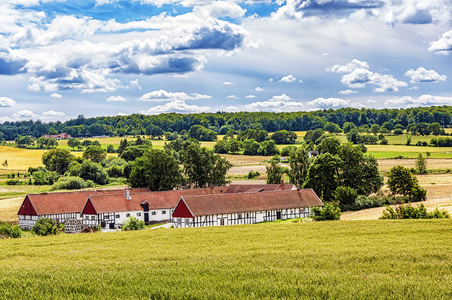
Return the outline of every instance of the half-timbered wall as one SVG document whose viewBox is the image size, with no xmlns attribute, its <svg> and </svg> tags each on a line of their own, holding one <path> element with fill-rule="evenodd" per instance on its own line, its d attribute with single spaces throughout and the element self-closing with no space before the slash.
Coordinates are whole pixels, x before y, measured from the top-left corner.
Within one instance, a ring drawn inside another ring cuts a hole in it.
<svg viewBox="0 0 452 300">
<path fill-rule="evenodd" d="M 91 227 L 101 225 L 102 228 L 106 229 L 121 228 L 125 220 L 131 216 L 133 216 L 140 220 L 144 220 L 144 211 L 133 211 L 131 212 L 127 212 L 105 213 L 101 213 L 97 215 L 83 215 L 83 224 Z"/>
<path fill-rule="evenodd" d="M 173 224 L 175 228 L 192 227 L 196 227 L 217 226 L 228 225 L 251 224 L 268 221 L 274 221 L 278 219 L 282 220 L 309 216 L 310 212 L 309 208 L 295 208 L 293 209 L 274 210 L 266 211 L 262 211 L 239 213 L 202 216 L 197 216 L 193 218 L 173 218 Z"/>
<path fill-rule="evenodd" d="M 43 218 L 50 218 L 54 220 L 57 224 L 63 223 L 70 219 L 81 219 L 81 217 L 80 213 L 66 213 L 64 214 L 59 214 L 41 215 L 37 216 L 23 215 L 19 215 L 19 227 L 22 229 L 26 230 L 30 230 L 36 223 L 38 219 Z"/>
<path fill-rule="evenodd" d="M 172 217 L 171 217 L 174 210 L 174 208 L 170 209 L 163 209 L 149 210 L 149 221 L 153 222 L 166 221 L 171 220 Z"/>
</svg>

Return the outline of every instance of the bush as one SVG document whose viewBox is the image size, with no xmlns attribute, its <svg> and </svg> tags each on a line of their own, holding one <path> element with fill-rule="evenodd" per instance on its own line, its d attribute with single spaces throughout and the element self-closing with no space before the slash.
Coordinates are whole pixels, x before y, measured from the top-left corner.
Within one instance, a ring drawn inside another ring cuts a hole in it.
<svg viewBox="0 0 452 300">
<path fill-rule="evenodd" d="M 354 205 L 355 201 L 357 197 L 357 193 L 355 189 L 348 187 L 339 186 L 336 189 L 333 193 L 333 196 L 336 201 L 340 203 L 341 207 L 343 205 Z"/>
<path fill-rule="evenodd" d="M 135 217 L 134 216 L 130 216 L 124 223 L 122 228 L 121 229 L 122 231 L 137 230 L 141 230 L 145 228 L 145 224 L 143 220 L 139 220 Z"/>
<path fill-rule="evenodd" d="M 312 207 L 311 211 L 312 211 L 313 215 L 312 219 L 316 221 L 335 220 L 339 220 L 341 215 L 341 211 L 339 207 L 333 204 L 325 204 L 322 208 L 316 207 Z"/>
<path fill-rule="evenodd" d="M 58 234 L 59 231 L 57 226 L 55 222 L 50 218 L 40 218 L 32 228 L 31 230 L 37 235 L 42 236 L 54 235 Z"/>
<path fill-rule="evenodd" d="M 71 176 L 67 177 L 62 177 L 53 185 L 51 189 L 54 190 L 58 190 L 65 189 L 69 190 L 74 189 L 81 189 L 85 188 L 94 187 L 94 183 L 90 180 L 86 180 L 86 181 L 79 177 L 74 176 Z"/>
<path fill-rule="evenodd" d="M 252 170 L 250 171 L 249 172 L 247 176 L 248 179 L 253 179 L 261 175 L 260 174 L 258 171 L 254 172 Z"/>
<path fill-rule="evenodd" d="M 6 183 L 8 185 L 21 185 L 24 183 L 18 179 L 9 179 L 11 180 L 7 180 Z"/>
<path fill-rule="evenodd" d="M 409 204 L 397 206 L 394 211 L 394 208 L 387 206 L 380 219 L 422 219 L 445 218 L 450 218 L 450 216 L 446 210 L 440 211 L 437 207 L 432 213 L 428 213 L 423 203 L 416 207 L 412 206 L 411 207 L 411 203 L 407 203 Z"/>
<path fill-rule="evenodd" d="M 6 223 L 0 222 L 0 239 L 3 238 L 20 238 L 22 235 L 22 231 L 19 227 L 18 225 L 13 225 Z"/>
<path fill-rule="evenodd" d="M 59 175 L 55 172 L 48 171 L 42 170 L 44 171 L 39 170 L 41 171 L 37 171 L 33 172 L 34 184 L 37 185 L 51 185 L 58 180 Z"/>
</svg>

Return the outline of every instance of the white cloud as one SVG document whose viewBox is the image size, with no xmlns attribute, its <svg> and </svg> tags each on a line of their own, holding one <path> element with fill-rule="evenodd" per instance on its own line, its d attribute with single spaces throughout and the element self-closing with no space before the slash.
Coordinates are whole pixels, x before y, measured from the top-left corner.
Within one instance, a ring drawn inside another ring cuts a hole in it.
<svg viewBox="0 0 452 300">
<path fill-rule="evenodd" d="M 350 89 L 348 89 L 346 90 L 339 91 L 339 93 L 345 95 L 357 93 L 358 92 Z"/>
<path fill-rule="evenodd" d="M 290 83 L 297 81 L 297 79 L 292 75 L 288 75 L 283 77 L 279 80 L 279 82 L 283 82 Z"/>
<path fill-rule="evenodd" d="M 385 101 L 385 105 L 389 105 L 399 107 L 411 106 L 409 107 L 418 106 L 425 106 L 452 105 L 452 97 L 436 96 L 427 94 L 421 96 L 417 98 L 413 98 L 408 96 L 397 98 L 390 99 Z"/>
<path fill-rule="evenodd" d="M 436 71 L 432 70 L 427 70 L 423 67 L 419 67 L 417 70 L 411 69 L 409 70 L 403 75 L 411 77 L 411 83 L 436 82 L 443 81 L 447 80 L 447 76 L 438 74 Z"/>
<path fill-rule="evenodd" d="M 182 101 L 189 100 L 209 99 L 212 97 L 208 95 L 197 94 L 199 93 L 186 94 L 185 92 L 170 92 L 163 90 L 158 90 L 156 91 L 150 92 L 143 95 L 139 98 L 139 100 L 144 101 L 173 101 L 184 100 Z"/>
<path fill-rule="evenodd" d="M 212 17 L 216 17 L 223 18 L 221 17 L 240 18 L 246 13 L 246 9 L 244 9 L 237 4 L 231 1 L 214 1 L 207 5 L 197 6 L 193 9 L 193 13 L 197 15 L 204 18 Z"/>
<path fill-rule="evenodd" d="M 55 98 L 62 98 L 63 96 L 61 94 L 57 93 L 52 93 L 50 96 L 50 97 Z"/>
<path fill-rule="evenodd" d="M 13 114 L 12 116 L 16 118 L 37 118 L 38 116 L 38 115 L 34 113 L 30 110 L 22 110 Z"/>
<path fill-rule="evenodd" d="M 15 105 L 16 103 L 13 99 L 6 97 L 0 97 L 0 107 L 11 107 Z"/>
<path fill-rule="evenodd" d="M 122 102 L 126 101 L 126 98 L 125 98 L 121 96 L 111 96 L 107 98 L 106 101 L 107 102 Z"/>
<path fill-rule="evenodd" d="M 326 70 L 330 72 L 343 73 L 350 73 L 354 71 L 356 69 L 369 69 L 369 66 L 367 62 L 358 60 L 354 58 L 351 62 L 343 65 L 335 65 L 331 68 L 329 68 Z"/>
<path fill-rule="evenodd" d="M 171 112 L 184 113 L 197 113 L 206 112 L 210 111 L 210 107 L 204 106 L 189 105 L 184 102 L 186 101 L 180 100 L 175 100 L 170 102 L 163 105 L 159 105 L 151 108 L 145 111 L 141 111 L 140 113 L 145 114 L 155 114 Z"/>
<path fill-rule="evenodd" d="M 262 88 L 258 86 L 258 87 L 255 88 L 256 93 L 257 92 L 262 92 L 266 90 Z"/>
<path fill-rule="evenodd" d="M 338 98 L 326 98 L 328 99 L 322 98 L 318 98 L 307 103 L 308 105 L 320 108 L 340 107 L 346 107 L 351 106 L 352 102 L 350 100 L 346 100 Z"/>
<path fill-rule="evenodd" d="M 142 88 L 139 83 L 137 78 L 136 80 L 130 81 L 127 87 L 129 89 L 137 89 L 141 90 Z"/>
<path fill-rule="evenodd" d="M 248 95 L 244 97 L 248 99 L 256 98 L 256 96 L 254 95 Z"/>
<path fill-rule="evenodd" d="M 235 95 L 229 95 L 225 97 L 228 99 L 238 99 L 240 98 Z"/>
<path fill-rule="evenodd" d="M 436 52 L 444 54 L 448 54 L 452 49 L 452 29 L 451 31 L 445 32 L 439 40 L 430 43 L 428 50 L 432 52 Z"/>
<path fill-rule="evenodd" d="M 44 112 L 41 114 L 44 116 L 54 117 L 58 117 L 65 116 L 65 113 L 64 112 L 60 112 L 52 110 Z"/>
<path fill-rule="evenodd" d="M 244 106 L 245 110 L 252 111 L 270 111 L 277 112 L 296 111 L 300 111 L 304 107 L 303 103 L 294 101 L 290 97 L 284 94 L 278 96 L 274 96 L 267 101 L 261 101 L 252 103 Z"/>
<path fill-rule="evenodd" d="M 223 82 L 223 85 L 234 85 L 234 83 L 232 82 L 227 81 Z"/>
<path fill-rule="evenodd" d="M 282 102 L 287 101 L 291 101 L 292 99 L 288 96 L 285 94 L 283 94 L 278 96 L 274 96 L 268 101 Z"/>
</svg>

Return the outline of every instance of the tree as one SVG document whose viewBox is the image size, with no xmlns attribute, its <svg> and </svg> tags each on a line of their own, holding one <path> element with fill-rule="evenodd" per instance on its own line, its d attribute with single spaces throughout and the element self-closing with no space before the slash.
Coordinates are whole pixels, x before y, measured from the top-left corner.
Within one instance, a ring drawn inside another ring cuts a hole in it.
<svg viewBox="0 0 452 300">
<path fill-rule="evenodd" d="M 173 154 L 170 150 L 160 150 L 152 149 L 144 154 L 144 156 L 136 159 L 134 163 L 132 163 L 132 169 L 129 176 L 129 181 L 132 187 L 148 187 L 154 191 L 171 190 L 180 186 L 184 183 L 183 177 L 180 169 L 179 168 L 179 163 L 175 158 Z"/>
<path fill-rule="evenodd" d="M 309 144 L 310 142 L 316 143 L 316 142 L 324 133 L 323 129 L 319 128 L 318 128 L 314 130 L 308 130 L 303 138 L 304 138 L 305 142 Z"/>
<path fill-rule="evenodd" d="M 47 139 L 46 144 L 45 144 L 47 149 L 49 149 L 56 148 L 58 145 L 58 143 L 56 139 L 50 138 L 52 139 Z"/>
<path fill-rule="evenodd" d="M 336 155 L 331 155 L 330 153 L 326 153 L 316 157 L 316 158 L 309 168 L 307 180 L 303 187 L 308 188 L 312 188 L 316 193 L 319 197 L 328 202 L 333 200 L 333 193 L 339 185 L 340 175 L 340 169 L 342 162 L 340 158 Z"/>
<path fill-rule="evenodd" d="M 258 151 L 258 155 L 269 156 L 279 154 L 279 151 L 274 141 L 273 140 L 269 140 L 261 143 L 259 148 Z"/>
<path fill-rule="evenodd" d="M 92 145 L 92 141 L 88 140 L 84 140 L 82 143 L 83 148 L 84 147 L 87 147 Z"/>
<path fill-rule="evenodd" d="M 370 132 L 374 134 L 375 135 L 379 134 L 377 133 L 380 132 L 380 126 L 377 124 L 372 124 L 370 128 Z"/>
<path fill-rule="evenodd" d="M 341 142 L 340 139 L 335 136 L 327 136 L 327 137 L 323 139 L 320 143 L 317 148 L 320 153 L 329 153 L 333 155 L 334 155 L 338 154 L 341 146 Z"/>
<path fill-rule="evenodd" d="M 236 153 L 240 151 L 242 147 L 242 143 L 238 140 L 233 138 L 233 139 L 228 140 L 226 146 L 227 152 L 232 153 Z"/>
<path fill-rule="evenodd" d="M 71 154 L 69 150 L 63 149 L 52 149 L 42 154 L 42 161 L 45 166 L 47 170 L 56 172 L 62 176 L 68 169 L 70 164 L 75 158 L 75 156 Z"/>
<path fill-rule="evenodd" d="M 8 166 L 8 160 L 7 162 L 6 158 L 2 164 L 3 167 L 7 168 Z"/>
<path fill-rule="evenodd" d="M 33 137 L 29 136 L 19 136 L 15 139 L 15 143 L 16 143 L 18 147 L 25 147 L 29 145 L 33 145 L 35 141 Z"/>
<path fill-rule="evenodd" d="M 343 128 L 342 128 L 345 133 L 349 133 L 350 131 L 351 130 L 357 127 L 356 126 L 356 125 L 350 122 L 346 122 L 343 124 Z"/>
<path fill-rule="evenodd" d="M 289 158 L 289 162 L 290 168 L 288 172 L 290 183 L 295 184 L 303 185 L 306 180 L 308 173 L 310 164 L 308 152 L 304 147 L 299 147 L 294 151 L 292 151 Z"/>
<path fill-rule="evenodd" d="M 297 136 L 295 132 L 285 130 L 281 130 L 272 134 L 271 139 L 274 140 L 276 144 L 294 144 L 297 138 Z"/>
<path fill-rule="evenodd" d="M 81 145 L 81 144 L 80 140 L 79 140 L 75 138 L 70 138 L 67 143 L 68 146 L 72 148 L 72 150 L 75 150 L 75 148 L 79 148 Z"/>
<path fill-rule="evenodd" d="M 183 166 L 183 172 L 187 177 L 188 183 L 193 185 L 196 187 L 205 187 L 211 184 L 218 186 L 226 184 L 227 182 L 225 178 L 227 172 L 232 165 L 230 162 L 222 158 L 219 154 L 215 154 L 212 150 L 202 147 L 197 144 L 190 144 L 186 150 L 181 150 L 181 159 Z"/>
<path fill-rule="evenodd" d="M 345 206 L 346 205 L 354 205 L 356 199 L 358 195 L 357 192 L 353 188 L 345 186 L 338 186 L 334 192 L 333 195 L 335 201 L 339 203 L 341 207 Z"/>
<path fill-rule="evenodd" d="M 99 163 L 100 162 L 105 159 L 107 155 L 106 152 L 101 146 L 92 145 L 87 147 L 83 154 L 83 158 L 91 160 L 91 161 Z"/>
<path fill-rule="evenodd" d="M 137 158 L 143 156 L 144 153 L 150 149 L 151 149 L 151 147 L 146 145 L 142 145 L 138 146 L 129 146 L 121 153 L 120 158 L 122 158 L 127 161 L 133 161 Z"/>
<path fill-rule="evenodd" d="M 227 145 L 227 141 L 223 139 L 216 142 L 213 149 L 215 153 L 224 154 L 228 153 Z"/>
<path fill-rule="evenodd" d="M 77 163 L 74 164 L 70 167 L 69 172 L 70 176 L 77 176 L 85 180 L 90 180 L 97 184 L 103 185 L 108 183 L 108 174 L 100 164 L 93 162 L 89 160 L 84 160 L 81 164 Z"/>
<path fill-rule="evenodd" d="M 426 157 L 425 159 L 421 153 L 419 153 L 415 163 L 416 167 L 417 170 L 419 174 L 423 174 L 427 173 L 427 164 Z"/>
<path fill-rule="evenodd" d="M 359 144 L 361 141 L 361 137 L 357 129 L 356 128 L 352 128 L 346 135 L 348 141 L 354 144 Z"/>
<path fill-rule="evenodd" d="M 267 184 L 278 184 L 281 182 L 283 174 L 288 172 L 288 168 L 280 166 L 277 161 L 272 159 L 271 161 L 270 159 L 270 166 L 266 166 L 267 180 Z"/>
<path fill-rule="evenodd" d="M 245 139 L 242 144 L 243 150 L 243 154 L 246 155 L 258 155 L 259 149 L 261 146 L 261 144 L 253 139 Z"/>
<path fill-rule="evenodd" d="M 32 228 L 31 230 L 37 235 L 42 236 L 54 235 L 58 234 L 58 228 L 55 222 L 50 218 L 40 218 Z"/>
<path fill-rule="evenodd" d="M 409 169 L 402 166 L 396 166 L 391 168 L 387 176 L 388 178 L 387 184 L 390 191 L 394 194 L 400 194 L 406 196 L 411 195 L 412 191 L 418 184 L 417 178 L 413 175 Z"/>
<path fill-rule="evenodd" d="M 44 137 L 38 137 L 40 138 L 36 139 L 36 143 L 39 148 L 44 148 L 44 147 L 46 144 L 48 139 Z"/>
<path fill-rule="evenodd" d="M 331 133 L 335 133 L 339 132 L 340 128 L 339 125 L 336 124 L 332 122 L 327 122 L 326 124 L 325 122 L 324 130 Z"/>
</svg>

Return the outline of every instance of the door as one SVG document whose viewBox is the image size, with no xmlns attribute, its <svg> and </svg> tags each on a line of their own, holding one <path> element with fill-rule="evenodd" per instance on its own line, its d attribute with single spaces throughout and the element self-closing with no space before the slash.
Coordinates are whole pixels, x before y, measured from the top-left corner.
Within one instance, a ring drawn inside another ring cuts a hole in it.
<svg viewBox="0 0 452 300">
<path fill-rule="evenodd" d="M 281 211 L 278 211 L 276 212 L 277 220 L 279 220 L 281 219 Z"/>
<path fill-rule="evenodd" d="M 106 222 L 105 221 L 101 221 L 101 227 L 104 228 L 106 227 Z"/>
<path fill-rule="evenodd" d="M 224 225 L 224 219 L 222 218 L 220 219 L 219 220 L 219 225 L 222 226 Z"/>
<path fill-rule="evenodd" d="M 150 213 L 146 212 L 144 214 L 144 222 L 147 223 L 149 222 L 149 214 Z"/>
<path fill-rule="evenodd" d="M 115 229 L 115 224 L 114 223 L 110 223 L 109 226 L 110 229 Z"/>
</svg>

